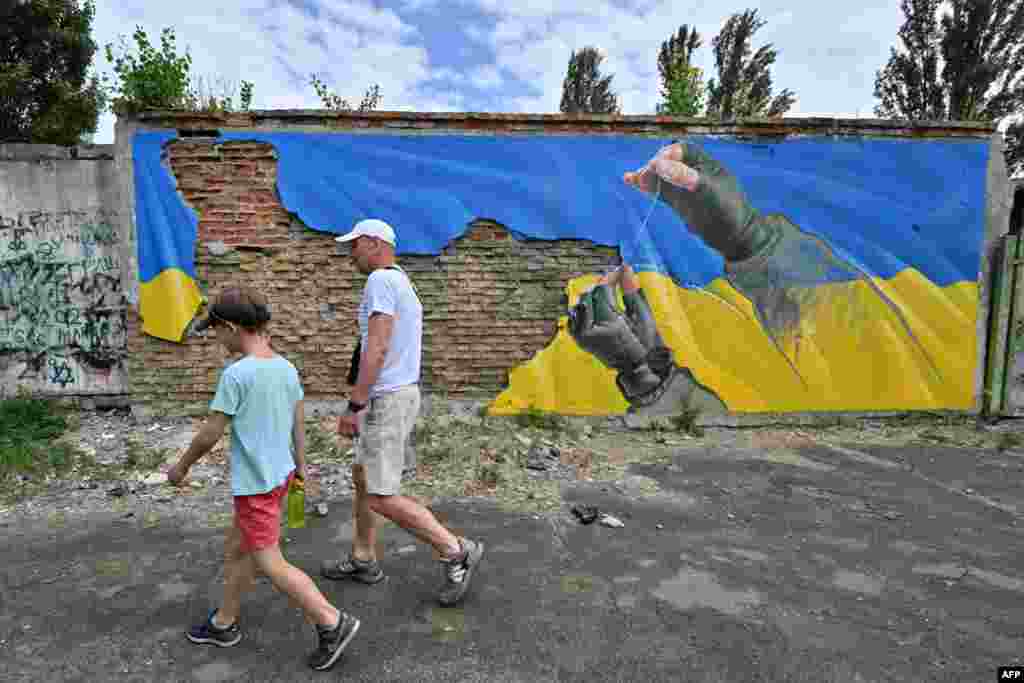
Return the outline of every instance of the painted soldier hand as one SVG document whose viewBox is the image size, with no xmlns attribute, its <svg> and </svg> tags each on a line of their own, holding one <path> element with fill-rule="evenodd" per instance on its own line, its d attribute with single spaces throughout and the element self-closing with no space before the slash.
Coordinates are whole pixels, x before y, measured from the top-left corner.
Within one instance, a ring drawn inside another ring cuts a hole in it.
<svg viewBox="0 0 1024 683">
<path fill-rule="evenodd" d="M 765 248 L 772 240 L 771 227 L 764 222 L 760 214 L 747 200 L 733 175 L 700 147 L 680 142 L 662 148 L 642 169 L 624 174 L 624 182 L 644 192 L 652 193 L 659 189 L 662 200 L 674 209 L 692 231 L 707 244 L 722 254 L 726 261 L 740 261 L 749 258 Z"/>
<path fill-rule="evenodd" d="M 734 176 L 699 146 L 678 142 L 661 149 L 642 169 L 623 175 L 626 183 L 644 192 L 660 191 L 660 196 L 706 244 L 719 252 L 725 260 L 725 274 L 730 283 L 750 300 L 759 321 L 768 334 L 777 341 L 794 331 L 816 301 L 818 286 L 830 281 L 841 281 L 860 278 L 860 273 L 850 264 L 839 258 L 823 240 L 804 232 L 781 214 L 762 214 L 750 204 Z"/>
<path fill-rule="evenodd" d="M 606 366 L 617 371 L 616 381 L 625 398 L 631 403 L 658 388 L 671 369 L 672 355 L 661 339 L 645 297 L 636 284 L 631 269 L 625 265 L 622 270 L 605 277 L 599 284 L 581 296 L 579 301 L 569 314 L 569 333 L 581 348 L 595 356 Z M 614 287 L 622 280 L 624 312 L 617 308 L 614 301 Z"/>
<path fill-rule="evenodd" d="M 579 345 L 611 368 L 617 370 L 616 384 L 630 405 L 628 415 L 643 419 L 651 417 L 677 415 L 682 411 L 711 412 L 720 413 L 728 411 L 726 405 L 711 389 L 700 384 L 688 368 L 677 366 L 672 352 L 664 343 L 658 332 L 652 311 L 631 268 L 626 265 L 603 278 L 596 287 L 583 294 L 569 316 L 569 332 Z M 614 287 L 622 287 L 625 310 L 621 311 L 614 305 Z"/>
</svg>

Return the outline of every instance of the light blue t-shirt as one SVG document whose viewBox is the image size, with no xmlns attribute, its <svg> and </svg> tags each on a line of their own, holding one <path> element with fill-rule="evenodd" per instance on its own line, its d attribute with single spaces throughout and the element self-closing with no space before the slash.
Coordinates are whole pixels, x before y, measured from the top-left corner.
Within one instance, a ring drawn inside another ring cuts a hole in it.
<svg viewBox="0 0 1024 683">
<path fill-rule="evenodd" d="M 401 387 L 418 383 L 420 378 L 422 345 L 422 305 L 410 280 L 402 270 L 395 268 L 377 269 L 369 275 L 358 312 L 358 320 L 363 350 L 367 349 L 369 316 L 377 312 L 388 314 L 394 318 L 390 345 L 376 382 L 369 392 L 371 398 L 393 391 Z"/>
<path fill-rule="evenodd" d="M 266 493 L 284 483 L 294 467 L 292 433 L 296 403 L 305 397 L 296 368 L 286 358 L 276 355 L 266 359 L 247 356 L 228 366 L 221 375 L 210 409 L 231 416 L 231 446 L 230 450 L 232 494 L 236 496 Z"/>
</svg>

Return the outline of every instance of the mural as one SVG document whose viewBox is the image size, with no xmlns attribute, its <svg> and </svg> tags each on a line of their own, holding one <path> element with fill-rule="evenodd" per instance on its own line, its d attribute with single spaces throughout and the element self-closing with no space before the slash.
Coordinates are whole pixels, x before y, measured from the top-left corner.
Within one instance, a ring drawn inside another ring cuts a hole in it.
<svg viewBox="0 0 1024 683">
<path fill-rule="evenodd" d="M 507 135 L 377 135 L 248 132 L 223 134 L 223 139 L 273 143 L 279 155 L 278 189 L 283 205 L 315 230 L 341 234 L 359 219 L 375 215 L 399 226 L 399 254 L 437 254 L 477 218 L 495 220 L 521 239 L 581 239 L 618 248 L 623 264 L 612 272 L 590 274 L 568 283 L 569 308 L 560 316 L 557 336 L 529 362 L 511 371 L 509 387 L 490 406 L 493 413 L 515 413 L 531 407 L 568 414 L 672 414 L 683 410 L 746 412 L 936 409 L 969 409 L 973 399 L 977 281 L 983 230 L 987 139 L 800 138 L 750 142 L 721 136 L 672 140 L 623 136 Z M 196 220 L 173 191 L 173 179 L 160 162 L 161 147 L 176 136 L 173 131 L 147 131 L 134 138 L 139 251 L 146 331 L 179 340 L 199 303 L 192 267 Z"/>
</svg>

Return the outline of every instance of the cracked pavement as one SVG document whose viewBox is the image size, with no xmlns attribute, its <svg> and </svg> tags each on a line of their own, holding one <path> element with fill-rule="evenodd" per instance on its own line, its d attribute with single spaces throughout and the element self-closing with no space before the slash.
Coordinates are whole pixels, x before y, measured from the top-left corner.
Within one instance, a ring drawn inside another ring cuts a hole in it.
<svg viewBox="0 0 1024 683">
<path fill-rule="evenodd" d="M 442 575 L 430 552 L 392 524 L 380 532 L 382 562 L 389 581 L 373 587 L 327 581 L 316 575 L 322 558 L 346 552 L 352 535 L 348 500 L 333 500 L 328 518 L 310 516 L 307 529 L 289 530 L 284 555 L 313 576 L 332 601 L 363 619 L 362 629 L 331 673 L 311 672 L 303 659 L 314 638 L 298 612 L 263 579 L 242 605 L 243 642 L 230 650 L 191 645 L 183 632 L 218 600 L 224 517 L 173 510 L 46 515 L 0 519 L 4 563 L 0 590 L 0 677 L 5 681 L 297 681 L 342 678 L 349 681 L 837 681 L 994 681 L 996 668 L 1024 660 L 1024 489 L 1024 458 L 1019 452 L 929 444 L 889 445 L 805 442 L 794 444 L 711 443 L 711 439 L 680 446 L 669 463 L 630 466 L 621 484 L 582 481 L 562 483 L 562 510 L 547 515 L 506 512 L 484 499 L 438 499 L 432 507 L 455 531 L 486 542 L 485 560 L 462 607 L 443 609 L 432 600 Z M 569 512 L 573 504 L 593 505 L 625 522 L 624 529 L 582 524 Z"/>
</svg>

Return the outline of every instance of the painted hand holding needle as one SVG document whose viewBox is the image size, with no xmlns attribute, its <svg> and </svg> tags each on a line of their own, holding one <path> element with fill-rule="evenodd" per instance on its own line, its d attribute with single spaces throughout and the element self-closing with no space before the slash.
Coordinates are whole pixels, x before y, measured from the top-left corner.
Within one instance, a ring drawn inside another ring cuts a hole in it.
<svg viewBox="0 0 1024 683">
<path fill-rule="evenodd" d="M 624 175 L 624 182 L 646 193 L 658 188 L 661 200 L 671 207 L 693 233 L 723 257 L 725 276 L 735 288 L 751 301 L 760 323 L 770 336 L 777 341 L 793 332 L 815 304 L 817 288 L 827 282 L 857 279 L 859 275 L 855 268 L 838 257 L 824 241 L 802 231 L 783 214 L 762 214 L 748 200 L 734 175 L 699 146 L 683 142 L 677 142 L 663 148 L 642 168 Z"/>
<path fill-rule="evenodd" d="M 568 331 L 580 347 L 597 358 L 606 366 L 617 371 L 616 383 L 623 396 L 630 404 L 629 412 L 639 415 L 677 415 L 683 410 L 724 412 L 728 409 L 712 390 L 700 384 L 689 369 L 677 365 L 672 350 L 666 346 L 658 331 L 653 313 L 635 274 L 627 264 L 603 277 L 596 286 L 582 295 L 576 305 L 570 310 Z M 624 310 L 620 310 L 615 304 L 615 289 L 621 287 Z"/>
<path fill-rule="evenodd" d="M 644 167 L 634 172 L 623 174 L 625 183 L 647 193 L 654 192 L 660 183 L 661 197 L 707 245 L 719 252 L 728 261 L 741 261 L 755 255 L 772 241 L 771 231 L 762 225 L 761 215 L 746 199 L 735 177 L 701 148 L 687 143 L 678 142 L 662 148 Z"/>
<path fill-rule="evenodd" d="M 568 330 L 581 348 L 596 357 L 606 366 L 618 372 L 616 380 L 625 398 L 630 401 L 643 396 L 660 386 L 672 363 L 671 351 L 665 346 L 658 333 L 652 313 L 630 267 L 626 265 L 601 279 L 595 287 L 583 294 L 570 312 Z M 615 286 L 621 286 L 626 307 L 624 313 L 615 306 Z"/>
</svg>

